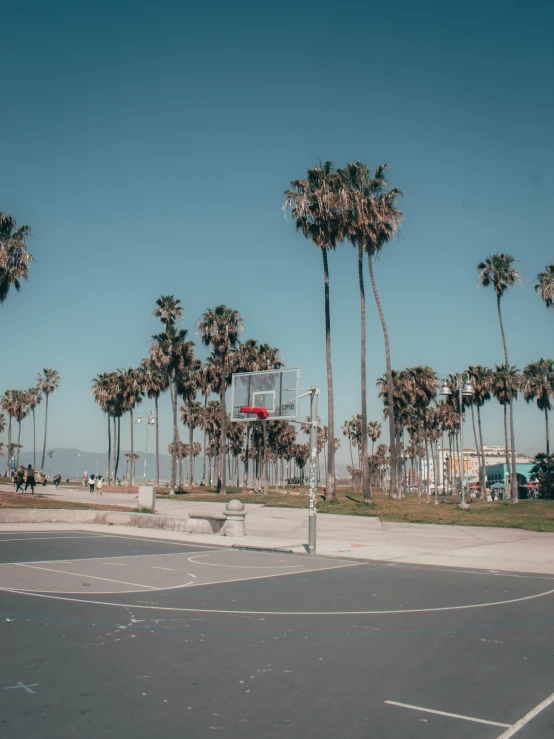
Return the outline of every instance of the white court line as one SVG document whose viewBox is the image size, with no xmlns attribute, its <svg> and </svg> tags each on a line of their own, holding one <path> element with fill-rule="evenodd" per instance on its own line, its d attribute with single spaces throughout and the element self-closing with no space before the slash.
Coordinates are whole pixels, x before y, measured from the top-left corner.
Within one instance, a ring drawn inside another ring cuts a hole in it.
<svg viewBox="0 0 554 739">
<path fill-rule="evenodd" d="M 377 611 L 261 611 L 189 608 L 139 605 L 133 604 L 133 608 L 141 609 L 179 612 L 236 615 L 285 616 L 322 616 L 383 615 L 424 613 L 481 608 L 523 602 L 554 594 L 554 589 L 539 594 L 503 601 L 457 606 L 442 607 L 423 609 L 385 610 Z M 322 572 L 360 566 L 356 564 L 350 564 L 337 568 L 304 570 L 296 573 L 278 573 L 238 578 L 229 580 L 194 583 L 190 587 L 199 587 L 240 582 L 248 582 L 252 580 L 294 576 L 315 572 Z M 70 598 L 0 586 L 0 591 L 11 592 L 42 598 L 71 601 L 81 603 L 128 608 L 129 604 L 110 602 L 101 602 L 79 598 Z M 157 591 L 175 590 L 184 586 L 177 585 L 164 588 L 156 588 Z"/>
<path fill-rule="evenodd" d="M 224 614 L 235 615 L 338 615 L 332 612 L 316 612 L 312 613 L 284 612 L 229 611 L 220 609 L 204 609 L 154 606 L 150 605 L 139 605 L 133 604 L 132 608 L 151 610 L 157 610 L 183 612 Z M 158 592 L 181 589 L 186 586 L 195 587 L 200 587 L 223 584 L 244 583 L 253 580 L 274 578 L 314 572 L 327 571 L 321 568 L 310 570 L 305 570 L 301 573 L 281 573 L 260 575 L 219 581 L 212 581 L 196 583 L 192 581 L 182 584 L 159 588 L 152 588 L 152 590 Z M 128 608 L 129 604 L 113 602 L 96 601 L 82 598 L 72 598 L 60 595 L 54 595 L 49 593 L 65 591 L 37 591 L 11 588 L 0 586 L 0 591 L 26 595 L 33 597 L 66 601 L 70 602 Z M 351 564 L 329 569 L 340 569 L 357 566 L 357 564 Z M 126 595 L 133 592 L 142 592 L 140 591 L 121 591 Z M 51 570 L 56 573 L 60 570 Z M 150 587 L 140 585 L 137 587 Z"/>
<path fill-rule="evenodd" d="M 484 724 L 502 727 L 510 727 L 510 724 L 503 723 L 452 713 L 431 709 L 421 707 L 413 705 L 388 700 L 383 703 L 390 705 L 438 715 Z"/>
<path fill-rule="evenodd" d="M 198 578 L 196 577 L 198 576 L 193 573 L 186 573 L 190 576 L 194 578 Z"/>
<path fill-rule="evenodd" d="M 508 739 L 518 733 L 520 729 L 528 723 L 546 708 L 554 702 L 554 693 L 553 693 L 520 719 L 498 737 L 496 739 Z"/>
<path fill-rule="evenodd" d="M 70 562 L 90 561 L 127 558 L 132 559 L 136 559 L 144 557 L 169 556 L 182 556 L 190 554 L 197 554 L 198 552 L 191 551 L 193 552 L 172 552 L 149 554 L 144 554 L 132 555 L 132 554 L 112 556 L 75 558 Z M 31 561 L 27 564 L 45 564 L 63 562 L 65 560 L 43 560 Z M 12 564 L 17 564 L 19 563 L 0 562 L 0 566 Z"/>
<path fill-rule="evenodd" d="M 152 569 L 158 569 L 162 570 L 173 571 L 173 568 L 162 567 L 158 566 L 152 566 Z"/>
<path fill-rule="evenodd" d="M 126 566 L 126 564 L 124 563 L 106 562 L 103 562 L 103 565 L 116 566 Z"/>
<path fill-rule="evenodd" d="M 65 574 L 87 579 L 92 579 L 112 582 L 113 583 L 129 585 L 136 587 L 145 588 L 153 590 L 158 589 L 153 586 L 122 581 L 106 578 L 80 573 L 71 572 L 49 568 L 39 567 L 35 565 L 19 563 L 13 563 L 14 565 L 29 568 L 52 572 L 61 574 Z"/>
<path fill-rule="evenodd" d="M 188 557 L 188 561 L 205 566 L 241 569 L 278 569 L 276 568 L 295 569 L 302 568 L 304 564 L 292 565 L 282 565 L 280 564 L 263 566 L 255 565 L 245 565 L 221 564 L 205 562 L 199 562 L 197 557 L 205 557 L 210 555 L 208 554 L 201 554 L 193 557 Z M 327 569 L 333 569 L 332 567 Z"/>
<path fill-rule="evenodd" d="M 108 536 L 101 534 L 97 535 L 91 534 L 92 535 L 76 536 L 71 535 L 69 536 L 56 536 L 34 537 L 14 538 L 4 539 L 0 538 L 0 543 L 15 541 L 24 541 L 45 540 L 68 539 L 74 539 L 97 538 L 105 538 Z"/>
</svg>

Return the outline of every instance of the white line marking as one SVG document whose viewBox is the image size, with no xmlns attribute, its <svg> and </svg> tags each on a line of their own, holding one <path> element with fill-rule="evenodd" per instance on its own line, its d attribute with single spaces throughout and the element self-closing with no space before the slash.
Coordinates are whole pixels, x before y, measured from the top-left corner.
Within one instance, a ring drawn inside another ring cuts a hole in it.
<svg viewBox="0 0 554 739">
<path fill-rule="evenodd" d="M 239 569 L 275 569 L 279 568 L 294 569 L 302 568 L 304 564 L 292 565 L 282 565 L 280 564 L 263 566 L 255 565 L 243 565 L 223 564 L 204 562 L 199 562 L 197 557 L 205 557 L 210 555 L 208 554 L 201 554 L 196 557 L 189 557 L 188 561 L 205 566 L 219 567 Z"/>
<path fill-rule="evenodd" d="M 440 715 L 453 718 L 465 720 L 473 722 L 503 727 L 509 727 L 512 725 L 503 723 L 457 714 L 431 709 L 421 707 L 413 705 L 388 700 L 383 702 L 386 704 L 400 707 L 428 713 Z"/>
<path fill-rule="evenodd" d="M 139 605 L 132 604 L 132 608 L 148 610 L 155 610 L 198 613 L 206 613 L 238 615 L 337 615 L 332 612 L 313 612 L 308 613 L 298 612 L 266 612 L 207 609 L 186 608 Z M 311 570 L 305 570 L 300 573 L 282 573 L 262 575 L 217 581 L 211 581 L 198 583 L 192 582 L 160 588 L 151 588 L 157 592 L 180 589 L 186 586 L 198 587 L 239 582 L 248 582 L 252 580 L 285 577 L 297 574 L 326 571 L 323 567 Z M 42 592 L 4 587 L 0 586 L 0 591 L 10 592 L 40 598 L 60 600 L 79 603 L 128 608 L 130 604 L 97 601 L 80 598 L 71 598 L 58 595 L 52 595 Z M 360 566 L 356 563 L 326 569 L 331 570 Z M 127 594 L 134 591 L 121 591 Z M 137 587 L 149 587 L 140 585 Z M 351 615 L 347 611 L 346 615 Z M 52 571 L 59 572 L 57 569 Z"/>
<path fill-rule="evenodd" d="M 173 571 L 173 569 L 171 568 L 156 566 L 152 566 L 152 569 L 158 569 L 162 570 Z"/>
<path fill-rule="evenodd" d="M 103 562 L 103 565 L 116 566 L 126 566 L 126 564 L 124 563 L 106 562 Z"/>
<path fill-rule="evenodd" d="M 132 608 L 167 611 L 237 615 L 286 616 L 325 616 L 384 615 L 422 613 L 471 609 L 505 605 L 536 599 L 554 594 L 554 589 L 537 594 L 510 600 L 477 604 L 423 609 L 388 610 L 374 611 L 259 611 L 187 608 L 137 605 L 133 604 Z M 359 563 L 334 568 L 306 570 L 295 573 L 280 573 L 239 578 L 229 580 L 194 583 L 193 587 L 198 587 L 239 582 L 247 582 L 251 580 L 286 577 L 314 572 L 321 572 L 352 567 L 359 567 Z M 129 607 L 129 604 L 109 602 L 99 602 L 90 600 L 67 598 L 0 586 L 0 591 L 12 592 L 22 594 L 27 594 L 33 597 L 47 598 L 99 605 L 119 607 Z M 183 584 L 164 588 L 154 588 L 158 591 L 174 590 L 183 587 Z"/>
<path fill-rule="evenodd" d="M 20 563 L 13 563 L 18 566 L 52 572 L 62 574 L 70 575 L 81 578 L 107 581 L 119 584 L 131 585 L 131 586 L 156 590 L 155 586 L 151 586 L 129 582 L 121 581 L 87 574 L 70 572 L 51 568 L 37 567 L 39 566 Z"/>
<path fill-rule="evenodd" d="M 10 542 L 15 541 L 22 541 L 45 540 L 68 539 L 75 539 L 98 538 L 105 538 L 105 535 L 94 535 L 90 535 L 78 536 L 55 536 L 35 537 L 13 538 L 0 538 L 0 543 Z"/>
<path fill-rule="evenodd" d="M 554 702 L 554 692 L 552 694 L 520 719 L 498 737 L 497 739 L 508 739 L 516 734 L 524 726 L 528 723 L 546 708 Z"/>
<path fill-rule="evenodd" d="M 111 557 L 94 557 L 74 558 L 71 562 L 106 560 L 109 559 L 120 559 L 125 558 L 134 559 L 138 559 L 142 557 L 171 556 L 184 556 L 189 554 L 193 554 L 197 553 L 193 551 L 191 552 L 170 552 L 150 554 L 126 555 L 118 555 Z M 29 564 L 45 564 L 62 562 L 65 560 L 39 560 L 29 562 Z M 5 563 L 0 563 L 0 565 L 19 564 L 17 563 L 3 562 Z"/>
<path fill-rule="evenodd" d="M 190 576 L 194 578 L 198 578 L 196 577 L 198 576 L 193 573 L 186 573 Z"/>
</svg>

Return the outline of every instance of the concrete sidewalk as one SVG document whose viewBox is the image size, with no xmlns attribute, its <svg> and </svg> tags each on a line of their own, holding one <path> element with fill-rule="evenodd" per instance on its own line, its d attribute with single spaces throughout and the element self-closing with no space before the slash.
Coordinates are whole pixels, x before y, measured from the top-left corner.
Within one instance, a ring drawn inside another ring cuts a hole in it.
<svg viewBox="0 0 554 739">
<path fill-rule="evenodd" d="M 554 574 L 554 534 L 532 532 L 516 529 L 450 526 L 380 522 L 378 518 L 323 514 L 317 514 L 317 554 L 360 559 L 502 571 Z M 172 539 L 224 546 L 240 546 L 285 549 L 305 553 L 308 536 L 308 509 L 272 508 L 257 502 L 247 504 L 247 536 L 240 539 L 192 534 L 140 530 L 116 526 L 77 527 L 98 531 L 105 529 L 110 533 Z M 92 496 L 85 490 L 55 489 L 49 486 L 39 491 L 51 498 L 76 502 L 137 507 L 137 495 L 130 493 L 108 493 Z M 214 502 L 198 502 L 172 498 L 156 500 L 156 511 L 163 515 L 185 517 L 193 510 L 223 510 L 228 498 L 222 498 Z M 0 530 L 28 530 L 29 524 L 2 524 Z M 72 526 L 55 524 L 62 530 Z M 13 491 L 11 487 L 3 485 L 1 489 Z"/>
</svg>

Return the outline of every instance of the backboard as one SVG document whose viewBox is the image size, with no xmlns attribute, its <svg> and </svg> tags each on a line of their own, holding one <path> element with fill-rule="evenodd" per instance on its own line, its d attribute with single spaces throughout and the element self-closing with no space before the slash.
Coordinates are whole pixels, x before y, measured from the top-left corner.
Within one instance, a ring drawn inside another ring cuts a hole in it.
<svg viewBox="0 0 554 739">
<path fill-rule="evenodd" d="M 267 409 L 267 420 L 292 420 L 298 418 L 299 410 L 300 370 L 296 368 L 282 368 L 282 369 L 243 373 L 236 373 L 232 375 L 231 421 L 258 421 L 257 415 L 241 412 L 240 408 L 251 407 Z"/>
</svg>

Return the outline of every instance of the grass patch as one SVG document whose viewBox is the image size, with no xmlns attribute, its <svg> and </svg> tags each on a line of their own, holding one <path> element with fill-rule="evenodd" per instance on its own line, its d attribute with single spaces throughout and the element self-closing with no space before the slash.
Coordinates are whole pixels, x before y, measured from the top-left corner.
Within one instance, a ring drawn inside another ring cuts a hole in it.
<svg viewBox="0 0 554 739">
<path fill-rule="evenodd" d="M 337 489 L 337 501 L 326 502 L 322 489 L 318 489 L 318 513 L 363 516 L 378 516 L 382 521 L 430 524 L 514 528 L 543 532 L 554 532 L 554 501 L 542 500 L 525 500 L 515 504 L 508 502 L 472 502 L 466 511 L 458 507 L 460 500 L 457 496 L 439 496 L 439 505 L 434 505 L 434 497 L 428 506 L 424 498 L 420 505 L 417 501 L 417 495 L 409 494 L 401 501 L 391 500 L 380 491 L 374 492 L 374 502 L 370 505 L 364 504 L 362 495 L 350 489 Z M 262 504 L 271 507 L 308 508 L 308 489 L 293 486 L 289 493 L 245 494 L 238 488 L 228 488 L 228 492 L 245 503 Z M 218 495 L 210 488 L 195 488 L 178 499 L 187 501 L 224 502 L 229 497 Z"/>
<path fill-rule="evenodd" d="M 120 506 L 96 504 L 89 504 L 60 500 L 53 499 L 43 496 L 36 492 L 33 494 L 27 493 L 26 495 L 0 491 L 0 508 L 12 508 L 53 509 L 76 510 L 130 511 L 130 508 Z"/>
</svg>

